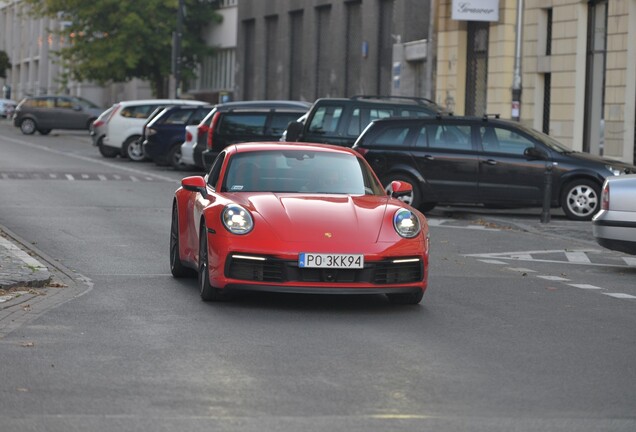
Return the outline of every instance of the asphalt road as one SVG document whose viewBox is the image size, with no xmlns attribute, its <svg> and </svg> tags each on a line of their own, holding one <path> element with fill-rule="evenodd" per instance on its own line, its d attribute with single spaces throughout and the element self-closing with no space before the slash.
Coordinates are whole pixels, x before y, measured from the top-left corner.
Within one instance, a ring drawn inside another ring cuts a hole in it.
<svg viewBox="0 0 636 432">
<path fill-rule="evenodd" d="M 168 250 L 171 199 L 181 177 L 192 174 L 119 159 L 102 159 L 84 132 L 63 132 L 25 137 L 5 122 L 0 125 L 0 223 L 29 243 L 50 263 L 70 294 L 49 305 L 0 340 L 0 430 L 5 431 L 331 431 L 636 431 L 636 265 L 630 256 L 603 250 L 592 242 L 587 224 L 569 222 L 556 214 L 549 227 L 536 224 L 538 211 L 492 212 L 441 208 L 430 214 L 432 242 L 429 288 L 419 307 L 393 307 L 381 296 L 358 297 L 246 294 L 230 303 L 201 303 L 194 280 L 175 280 L 169 275 Z"/>
</svg>

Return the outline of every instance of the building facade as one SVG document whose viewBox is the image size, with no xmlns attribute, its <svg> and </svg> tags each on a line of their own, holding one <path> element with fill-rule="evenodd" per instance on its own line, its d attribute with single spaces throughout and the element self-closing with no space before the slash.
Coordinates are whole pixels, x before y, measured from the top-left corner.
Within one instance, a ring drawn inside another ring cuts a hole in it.
<svg viewBox="0 0 636 432">
<path fill-rule="evenodd" d="M 239 0 L 237 57 L 236 98 L 245 100 L 262 99 L 286 99 L 312 101 L 320 97 L 340 97 L 360 94 L 421 96 L 426 90 L 424 67 L 429 18 L 429 0 Z"/>
<path fill-rule="evenodd" d="M 636 49 L 636 0 L 486 0 L 497 11 L 495 19 L 482 20 L 479 16 L 458 16 L 458 9 L 477 1 L 439 0 L 436 17 L 437 37 L 437 64 L 436 101 L 458 114 L 482 115 L 489 113 L 499 113 L 505 118 L 515 118 L 536 129 L 544 131 L 570 148 L 629 162 L 635 162 Z M 520 105 L 513 104 L 513 88 L 520 88 Z"/>
</svg>

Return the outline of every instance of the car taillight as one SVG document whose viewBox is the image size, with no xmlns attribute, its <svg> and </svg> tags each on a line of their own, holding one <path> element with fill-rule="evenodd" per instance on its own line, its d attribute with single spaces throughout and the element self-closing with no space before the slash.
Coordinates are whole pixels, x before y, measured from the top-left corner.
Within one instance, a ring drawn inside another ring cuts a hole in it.
<svg viewBox="0 0 636 432">
<path fill-rule="evenodd" d="M 120 104 L 116 104 L 116 105 L 109 115 L 104 119 L 104 123 L 108 123 L 113 117 L 121 108 L 121 106 Z"/>
<path fill-rule="evenodd" d="M 200 124 L 197 128 L 198 133 L 199 135 L 208 132 L 210 128 L 209 125 L 205 124 Z"/>
<path fill-rule="evenodd" d="M 368 151 L 367 149 L 360 147 L 354 149 L 358 152 L 358 153 L 364 157 Z"/>
<path fill-rule="evenodd" d="M 185 137 L 185 141 L 188 142 L 192 142 L 193 140 L 193 134 L 188 131 L 186 131 Z"/>
<path fill-rule="evenodd" d="M 208 131 L 207 144 L 207 149 L 212 150 L 213 148 L 213 136 L 214 130 L 219 120 L 220 116 L 220 112 L 216 112 L 213 117 Z"/>
<path fill-rule="evenodd" d="M 95 120 L 93 123 L 93 127 L 99 127 L 103 126 L 106 122 L 102 120 Z"/>
<path fill-rule="evenodd" d="M 601 203 L 601 209 L 605 210 L 609 210 L 610 192 L 609 187 L 609 183 L 606 183 L 604 187 L 602 192 Z"/>
</svg>

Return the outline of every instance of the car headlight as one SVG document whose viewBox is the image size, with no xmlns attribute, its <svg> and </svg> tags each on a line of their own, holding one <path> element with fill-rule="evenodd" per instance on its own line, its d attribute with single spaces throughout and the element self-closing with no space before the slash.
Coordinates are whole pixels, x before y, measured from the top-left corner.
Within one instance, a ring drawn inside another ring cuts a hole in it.
<svg viewBox="0 0 636 432">
<path fill-rule="evenodd" d="M 240 235 L 249 233 L 254 228 L 254 223 L 251 214 L 244 208 L 235 204 L 230 204 L 225 207 L 221 215 L 223 223 L 226 229 L 232 233 Z"/>
<path fill-rule="evenodd" d="M 412 238 L 418 235 L 421 228 L 419 220 L 416 214 L 407 209 L 403 208 L 396 211 L 393 218 L 393 224 L 396 231 L 399 235 L 405 238 Z"/>
<path fill-rule="evenodd" d="M 625 173 L 622 169 L 614 167 L 610 165 L 606 165 L 606 167 L 612 174 L 616 176 L 621 175 Z"/>
</svg>

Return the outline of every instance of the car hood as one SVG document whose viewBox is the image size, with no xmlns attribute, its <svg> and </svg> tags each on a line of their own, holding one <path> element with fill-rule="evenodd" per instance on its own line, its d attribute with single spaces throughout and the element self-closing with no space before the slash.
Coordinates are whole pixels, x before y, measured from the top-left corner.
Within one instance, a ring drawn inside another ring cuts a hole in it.
<svg viewBox="0 0 636 432">
<path fill-rule="evenodd" d="M 622 170 L 627 173 L 636 173 L 636 167 L 633 165 L 624 162 L 611 159 L 605 158 L 588 153 L 584 152 L 573 151 L 571 152 L 565 153 L 566 157 L 595 163 L 602 164 L 614 167 Z"/>
<path fill-rule="evenodd" d="M 378 240 L 388 207 L 389 197 L 368 196 L 279 194 L 273 193 L 259 193 L 247 196 L 237 197 L 236 201 L 261 217 L 277 237 L 286 242 L 310 242 L 323 240 L 327 237 L 336 241 L 341 240 L 350 243 L 374 243 Z"/>
</svg>

